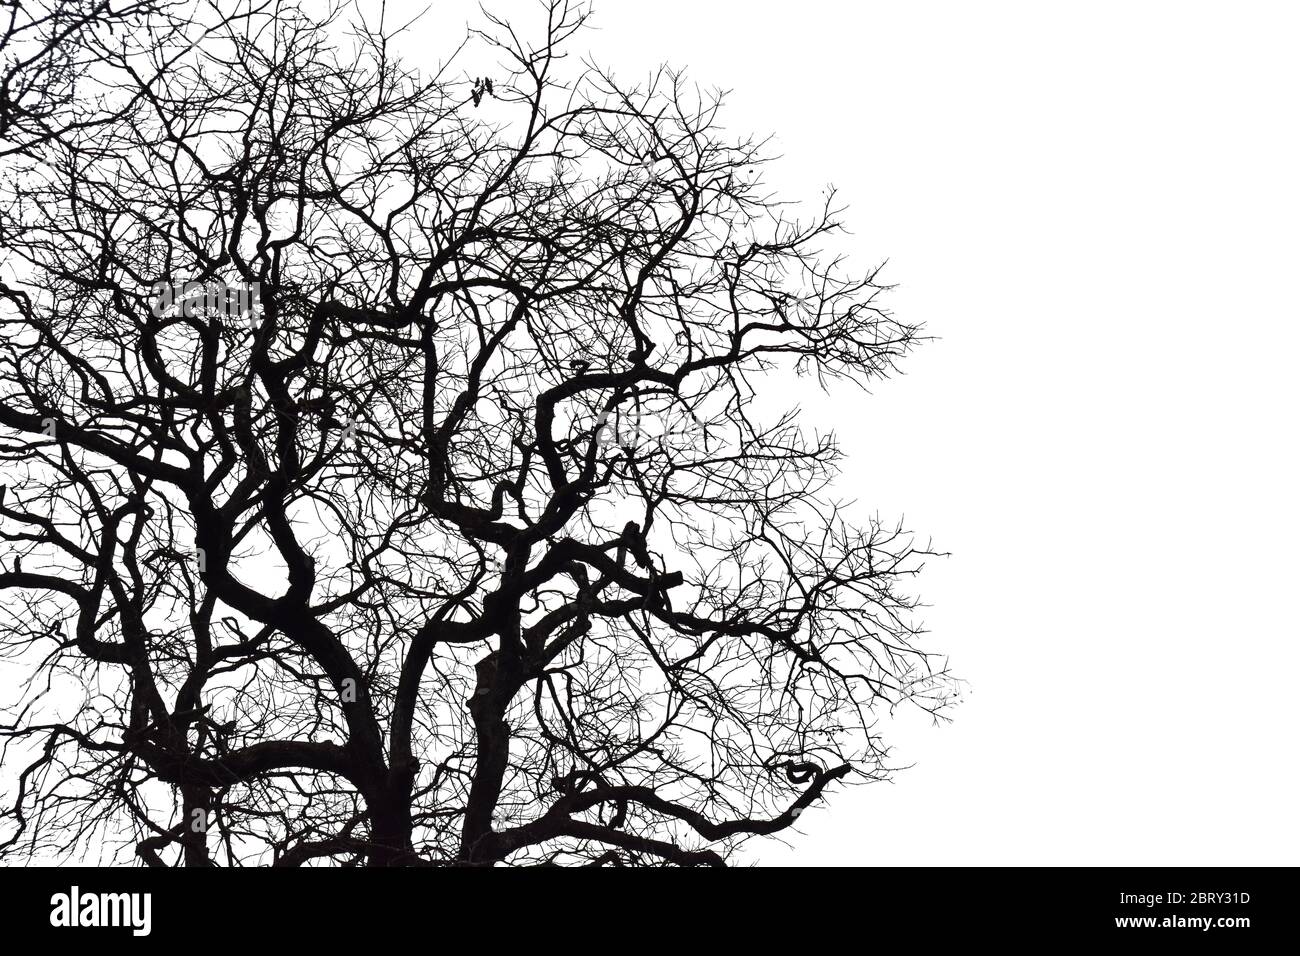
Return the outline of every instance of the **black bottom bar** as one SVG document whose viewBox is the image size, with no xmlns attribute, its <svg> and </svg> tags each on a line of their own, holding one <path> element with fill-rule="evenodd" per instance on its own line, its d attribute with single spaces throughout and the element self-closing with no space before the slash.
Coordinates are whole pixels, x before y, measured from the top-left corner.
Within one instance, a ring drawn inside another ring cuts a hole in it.
<svg viewBox="0 0 1300 956">
<path fill-rule="evenodd" d="M 458 939 L 549 941 L 599 940 L 602 951 L 612 944 L 666 947 L 785 934 L 798 938 L 871 941 L 902 936 L 933 943 L 1095 939 L 1169 940 L 1179 946 L 1198 940 L 1234 947 L 1258 935 L 1294 932 L 1293 869 L 1160 868 L 1156 869 L 773 869 L 679 873 L 436 870 L 164 871 L 137 869 L 0 869 L 0 916 L 9 934 L 127 941 L 239 943 L 280 942 L 338 947 L 353 943 L 371 946 L 409 934 L 450 946 Z"/>
</svg>

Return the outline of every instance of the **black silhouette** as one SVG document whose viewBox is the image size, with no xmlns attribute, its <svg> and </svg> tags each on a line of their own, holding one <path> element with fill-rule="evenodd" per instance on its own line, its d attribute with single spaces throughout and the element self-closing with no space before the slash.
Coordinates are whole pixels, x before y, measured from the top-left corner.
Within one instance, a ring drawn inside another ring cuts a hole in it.
<svg viewBox="0 0 1300 956">
<path fill-rule="evenodd" d="M 564 56 L 586 11 L 552 0 L 542 35 L 526 39 L 494 17 L 470 41 L 501 59 L 492 80 L 458 75 L 455 59 L 417 74 L 395 58 L 383 28 L 314 20 L 286 4 L 240 6 L 202 23 L 137 5 L 137 41 L 114 46 L 86 27 L 63 48 L 103 97 L 31 94 L 30 122 L 4 132 L 10 152 L 0 193 L 0 592 L 0 647 L 26 690 L 4 709 L 5 854 L 132 855 L 152 865 L 723 864 L 747 837 L 780 833 L 839 783 L 879 779 L 888 771 L 875 720 L 903 701 L 939 715 L 951 692 L 942 665 L 916 646 L 915 601 L 901 589 L 927 552 L 892 525 L 852 526 L 828 490 L 839 452 L 823 428 L 770 410 L 786 373 L 863 384 L 892 370 L 917 333 L 875 306 L 875 274 L 853 275 L 821 251 L 837 226 L 831 200 L 809 221 L 798 220 L 760 184 L 761 143 L 729 140 L 718 124 L 719 101 L 666 69 L 635 87 Z"/>
</svg>

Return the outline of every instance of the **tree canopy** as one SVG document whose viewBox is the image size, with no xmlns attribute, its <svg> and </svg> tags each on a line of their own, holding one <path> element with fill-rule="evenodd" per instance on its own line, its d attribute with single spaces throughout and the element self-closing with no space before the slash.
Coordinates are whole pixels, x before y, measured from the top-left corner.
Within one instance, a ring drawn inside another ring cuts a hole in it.
<svg viewBox="0 0 1300 956">
<path fill-rule="evenodd" d="M 564 0 L 539 5 L 536 29 L 489 15 L 437 64 L 412 66 L 395 55 L 396 29 L 342 9 L 323 16 L 274 0 L 191 9 L 140 3 L 123 30 L 93 20 L 104 5 L 82 4 L 91 25 L 58 35 L 78 74 L 48 90 L 29 76 L 42 31 L 20 34 L 4 49 L 8 106 L 0 202 L 0 649 L 24 689 L 4 710 L 5 854 L 85 854 L 97 847 L 154 865 L 724 864 L 747 838 L 778 833 L 843 784 L 881 779 L 890 771 L 876 721 L 904 702 L 941 716 L 953 690 L 943 660 L 924 648 L 909 584 L 929 550 L 891 522 L 854 523 L 832 491 L 839 454 L 834 438 L 769 400 L 789 374 L 861 386 L 890 373 L 920 334 L 878 306 L 878 279 L 826 251 L 839 225 L 833 195 L 808 216 L 774 198 L 764 184 L 765 144 L 726 134 L 720 100 L 667 67 L 633 85 L 578 55 L 588 11 Z"/>
</svg>

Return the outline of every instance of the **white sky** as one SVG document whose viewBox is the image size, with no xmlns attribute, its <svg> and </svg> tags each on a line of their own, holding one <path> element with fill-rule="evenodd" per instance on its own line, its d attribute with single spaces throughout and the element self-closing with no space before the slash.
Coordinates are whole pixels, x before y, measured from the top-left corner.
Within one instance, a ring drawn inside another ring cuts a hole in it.
<svg viewBox="0 0 1300 956">
<path fill-rule="evenodd" d="M 951 726 L 885 728 L 900 764 L 915 763 L 891 785 L 858 788 L 804 819 L 804 836 L 757 853 L 762 862 L 820 864 L 1295 864 L 1300 846 L 1295 813 L 1297 636 L 1296 384 L 1300 129 L 1296 121 L 1298 8 L 1269 3 L 733 2 L 698 0 L 616 3 L 599 3 L 593 49 L 631 77 L 661 60 L 688 67 L 697 82 L 732 89 L 729 127 L 775 134 L 784 160 L 768 178 L 810 198 L 827 182 L 839 187 L 864 265 L 887 258 L 893 311 L 939 336 L 867 400 L 847 390 L 808 409 L 809 421 L 838 432 L 851 457 L 841 488 L 865 510 L 900 516 L 951 554 L 921 579 L 934 641 L 972 688 Z"/>
<path fill-rule="evenodd" d="M 838 433 L 850 457 L 840 489 L 867 515 L 898 516 L 952 557 L 933 563 L 921 580 L 934 647 L 945 650 L 972 692 L 947 727 L 912 721 L 882 728 L 904 770 L 893 784 L 854 789 L 802 818 L 802 834 L 755 852 L 765 864 L 1295 864 L 1298 854 L 1295 683 L 1300 672 L 1294 592 L 1300 572 L 1295 423 L 1300 213 L 1298 8 L 1281 3 L 777 2 L 603 0 L 585 46 L 630 79 L 666 59 L 705 85 L 733 89 L 726 124 L 736 132 L 774 133 L 783 161 L 766 175 L 786 196 L 814 198 L 831 182 L 849 207 L 853 254 L 864 267 L 888 258 L 884 280 L 900 283 L 885 304 L 937 337 L 868 398 L 849 390 L 805 403 L 808 424 Z M 473 6 L 436 0 L 406 47 L 444 52 Z M 532 4 L 511 0 L 491 5 L 507 19 Z"/>
</svg>

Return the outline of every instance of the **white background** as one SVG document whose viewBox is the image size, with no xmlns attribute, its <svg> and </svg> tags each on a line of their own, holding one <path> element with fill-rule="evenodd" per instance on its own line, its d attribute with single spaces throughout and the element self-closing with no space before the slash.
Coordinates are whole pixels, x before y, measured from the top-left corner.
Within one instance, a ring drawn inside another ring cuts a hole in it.
<svg viewBox="0 0 1300 956">
<path fill-rule="evenodd" d="M 774 133 L 783 161 L 767 175 L 784 193 L 814 198 L 832 182 L 848 205 L 854 252 L 866 266 L 887 258 L 891 309 L 937 337 L 867 399 L 850 390 L 806 407 L 812 422 L 836 429 L 851 458 L 840 488 L 865 511 L 900 516 L 952 556 L 932 564 L 921 582 L 933 640 L 972 689 L 951 725 L 886 727 L 898 763 L 915 763 L 892 783 L 852 790 L 801 821 L 804 835 L 756 850 L 761 862 L 813 864 L 1295 864 L 1300 857 L 1297 824 L 1297 558 L 1296 445 L 1300 172 L 1300 12 L 1284 3 L 734 2 L 714 0 L 605 1 L 586 45 L 630 79 L 662 60 L 687 67 L 698 83 L 732 89 L 727 125 L 737 132 Z"/>
<path fill-rule="evenodd" d="M 890 784 L 853 789 L 801 819 L 801 834 L 754 849 L 763 864 L 1293 864 L 1298 862 L 1296 729 L 1298 532 L 1295 429 L 1300 207 L 1299 7 L 1252 2 L 729 2 L 725 0 L 603 0 L 582 46 L 630 80 L 666 59 L 704 85 L 733 89 L 726 123 L 735 133 L 773 133 L 782 160 L 766 176 L 784 197 L 814 199 L 832 182 L 849 208 L 854 258 L 866 268 L 888 258 L 889 308 L 937 337 L 869 397 L 849 389 L 805 402 L 808 423 L 837 432 L 850 457 L 839 489 L 867 514 L 898 517 L 952 556 L 932 563 L 921 581 L 933 643 L 970 684 L 969 699 L 942 728 L 916 721 L 881 727 L 905 770 Z M 432 67 L 462 33 L 474 5 L 438 0 L 402 46 Z M 490 5 L 507 20 L 534 4 L 511 0 Z"/>
</svg>

